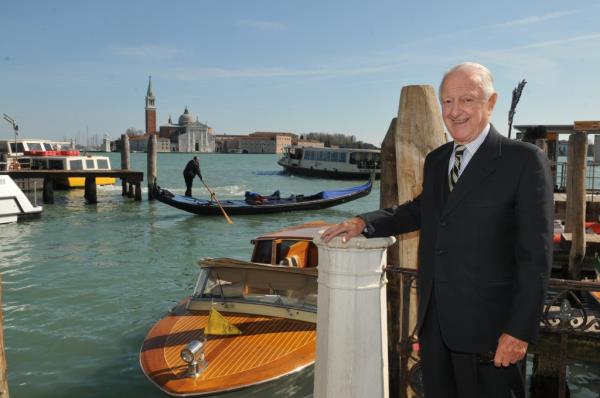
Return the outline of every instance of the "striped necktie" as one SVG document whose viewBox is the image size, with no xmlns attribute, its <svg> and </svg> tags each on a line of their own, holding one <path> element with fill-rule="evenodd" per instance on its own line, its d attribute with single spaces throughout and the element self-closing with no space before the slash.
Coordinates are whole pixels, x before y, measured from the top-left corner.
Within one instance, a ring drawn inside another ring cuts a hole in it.
<svg viewBox="0 0 600 398">
<path fill-rule="evenodd" d="M 455 155 L 454 164 L 452 168 L 450 173 L 448 183 L 449 181 L 449 188 L 450 192 L 452 191 L 454 186 L 458 180 L 462 157 L 464 153 L 466 147 L 463 145 L 457 145 L 455 149 Z"/>
</svg>

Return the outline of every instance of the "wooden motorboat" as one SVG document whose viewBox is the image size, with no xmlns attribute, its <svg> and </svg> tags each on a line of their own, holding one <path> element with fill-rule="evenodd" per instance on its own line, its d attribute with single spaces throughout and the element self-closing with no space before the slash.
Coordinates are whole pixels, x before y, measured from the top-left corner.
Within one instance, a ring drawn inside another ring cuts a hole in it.
<svg viewBox="0 0 600 398">
<path fill-rule="evenodd" d="M 197 396 L 210 395 L 257 386 L 298 372 L 314 364 L 316 345 L 317 265 L 317 251 L 312 238 L 325 223 L 310 223 L 261 236 L 252 241 L 255 246 L 251 262 L 225 258 L 204 260 L 200 262 L 201 271 L 193 294 L 179 303 L 149 331 L 141 348 L 140 361 L 143 372 L 158 387 L 171 396 Z"/>
<path fill-rule="evenodd" d="M 159 201 L 185 211 L 200 215 L 221 215 L 223 211 L 219 208 L 219 203 L 226 212 L 233 215 L 258 214 L 304 210 L 314 210 L 327 208 L 358 199 L 368 195 L 371 191 L 374 179 L 370 179 L 367 183 L 354 187 L 322 191 L 312 195 L 294 194 L 287 197 L 281 197 L 278 191 L 271 195 L 265 196 L 247 192 L 245 199 L 219 200 L 219 202 L 176 194 L 156 186 L 156 193 L 154 197 Z"/>
</svg>

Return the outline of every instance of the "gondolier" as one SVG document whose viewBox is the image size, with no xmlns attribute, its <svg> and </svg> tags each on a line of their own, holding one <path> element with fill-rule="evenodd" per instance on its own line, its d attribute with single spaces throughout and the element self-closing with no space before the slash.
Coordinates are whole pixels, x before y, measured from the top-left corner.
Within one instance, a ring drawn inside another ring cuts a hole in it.
<svg viewBox="0 0 600 398">
<path fill-rule="evenodd" d="M 188 162 L 183 172 L 184 180 L 185 180 L 186 188 L 185 196 L 192 197 L 192 188 L 193 180 L 196 175 L 202 180 L 202 177 L 198 157 L 194 155 L 193 159 Z"/>
</svg>

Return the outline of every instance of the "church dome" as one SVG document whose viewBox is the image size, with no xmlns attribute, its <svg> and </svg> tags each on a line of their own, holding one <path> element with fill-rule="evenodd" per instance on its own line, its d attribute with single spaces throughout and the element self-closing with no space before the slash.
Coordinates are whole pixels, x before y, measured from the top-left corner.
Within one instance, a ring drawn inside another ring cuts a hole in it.
<svg viewBox="0 0 600 398">
<path fill-rule="evenodd" d="M 184 112 L 179 118 L 179 125 L 186 125 L 194 123 L 194 119 L 192 115 L 191 115 L 186 107 Z"/>
</svg>

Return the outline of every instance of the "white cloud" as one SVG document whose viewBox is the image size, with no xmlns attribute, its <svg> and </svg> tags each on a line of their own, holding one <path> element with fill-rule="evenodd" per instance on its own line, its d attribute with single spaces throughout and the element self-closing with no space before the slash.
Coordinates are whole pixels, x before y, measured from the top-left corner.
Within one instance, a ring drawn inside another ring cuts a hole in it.
<svg viewBox="0 0 600 398">
<path fill-rule="evenodd" d="M 277 22 L 258 20 L 238 20 L 238 25 L 252 28 L 260 30 L 271 31 L 281 30 L 285 29 L 285 25 Z"/>
<path fill-rule="evenodd" d="M 114 54 L 120 56 L 132 57 L 155 58 L 169 57 L 178 55 L 181 52 L 177 48 L 164 46 L 147 45 L 137 46 L 138 47 L 130 46 L 114 46 L 110 47 L 110 51 Z"/>
<path fill-rule="evenodd" d="M 537 16 L 531 16 L 523 18 L 496 24 L 495 27 L 501 28 L 512 27 L 544 22 L 551 20 L 557 19 L 574 14 L 578 13 L 582 10 L 569 10 L 567 11 L 555 12 Z"/>
</svg>

